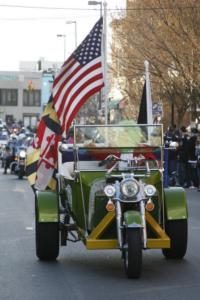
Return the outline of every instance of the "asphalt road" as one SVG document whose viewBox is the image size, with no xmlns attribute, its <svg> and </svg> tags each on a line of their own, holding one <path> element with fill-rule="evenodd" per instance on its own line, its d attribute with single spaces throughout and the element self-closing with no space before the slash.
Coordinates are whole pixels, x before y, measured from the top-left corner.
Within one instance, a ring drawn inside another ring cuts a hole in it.
<svg viewBox="0 0 200 300">
<path fill-rule="evenodd" d="M 160 250 L 149 250 L 144 252 L 142 277 L 138 280 L 128 280 L 125 276 L 122 262 L 119 251 L 87 251 L 81 243 L 73 244 L 61 248 L 60 255 L 57 261 L 52 263 L 39 262 L 35 255 L 34 216 L 34 195 L 25 178 L 19 181 L 15 175 L 2 175 L 2 170 L 0 170 L 0 289 L 0 300 L 34 300 L 58 300 L 94 300 L 123 300 L 130 299 L 163 300 L 167 299 L 174 300 L 200 300 L 200 193 L 192 190 L 187 190 L 189 213 L 189 241 L 187 255 L 183 261 L 169 261 L 164 258 Z"/>
</svg>

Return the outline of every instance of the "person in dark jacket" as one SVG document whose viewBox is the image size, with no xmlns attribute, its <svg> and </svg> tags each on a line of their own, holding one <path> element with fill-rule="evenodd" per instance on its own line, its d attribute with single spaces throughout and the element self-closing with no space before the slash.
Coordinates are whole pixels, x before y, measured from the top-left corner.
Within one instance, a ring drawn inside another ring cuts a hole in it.
<svg viewBox="0 0 200 300">
<path fill-rule="evenodd" d="M 175 132 L 173 127 L 169 127 L 169 128 L 164 138 L 165 143 L 165 147 L 168 148 L 168 171 L 169 185 L 178 185 L 177 175 L 178 167 L 178 153 L 179 137 Z"/>
<path fill-rule="evenodd" d="M 3 155 L 4 165 L 4 173 L 2 174 L 7 174 L 7 169 L 9 168 L 11 160 L 11 150 L 9 146 L 10 145 L 6 145 Z"/>
<path fill-rule="evenodd" d="M 197 136 L 198 132 L 196 128 L 193 128 L 191 131 L 191 136 L 188 142 L 188 163 L 189 169 L 188 167 L 189 172 L 188 172 L 190 183 L 191 183 L 190 188 L 194 188 L 198 186 L 197 173 L 197 158 L 195 149 Z"/>
<path fill-rule="evenodd" d="M 197 175 L 198 183 L 197 190 L 200 191 L 200 132 L 199 135 L 198 134 L 195 147 L 195 151 L 197 159 Z"/>
<path fill-rule="evenodd" d="M 179 184 L 183 187 L 188 187 L 190 186 L 190 182 L 188 176 L 188 150 L 189 136 L 188 134 L 185 126 L 182 126 L 180 130 L 180 138 L 178 152 L 178 176 Z"/>
</svg>

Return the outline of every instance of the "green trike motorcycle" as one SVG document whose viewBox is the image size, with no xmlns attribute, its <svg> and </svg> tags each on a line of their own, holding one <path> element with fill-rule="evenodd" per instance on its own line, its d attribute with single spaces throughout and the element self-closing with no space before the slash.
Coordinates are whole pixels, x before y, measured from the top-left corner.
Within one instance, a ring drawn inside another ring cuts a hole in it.
<svg viewBox="0 0 200 300">
<path fill-rule="evenodd" d="M 83 126 L 74 125 L 74 144 L 60 143 L 58 151 L 58 192 L 48 191 L 36 191 L 36 254 L 40 260 L 55 260 L 59 254 L 59 246 L 67 245 L 67 241 L 82 241 L 88 250 L 97 249 L 119 249 L 124 262 L 125 271 L 128 278 L 137 278 L 141 276 L 143 250 L 160 248 L 166 258 L 180 259 L 184 257 L 187 247 L 187 208 L 185 192 L 181 187 L 170 187 L 164 186 L 164 161 L 163 130 L 161 125 L 88 125 Z"/>
</svg>

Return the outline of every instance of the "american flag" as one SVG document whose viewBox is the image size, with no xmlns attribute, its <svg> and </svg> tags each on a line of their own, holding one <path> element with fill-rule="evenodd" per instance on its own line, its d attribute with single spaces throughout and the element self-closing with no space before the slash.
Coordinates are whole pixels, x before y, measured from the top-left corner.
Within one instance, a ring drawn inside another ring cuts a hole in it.
<svg viewBox="0 0 200 300">
<path fill-rule="evenodd" d="M 101 90 L 104 85 L 103 78 L 102 55 L 102 36 L 103 18 L 100 18 L 88 35 L 79 46 L 64 63 L 59 73 L 56 77 L 53 84 L 53 104 L 59 118 L 62 130 L 62 134 L 65 135 L 76 114 L 81 107 L 88 99 L 92 95 Z"/>
</svg>

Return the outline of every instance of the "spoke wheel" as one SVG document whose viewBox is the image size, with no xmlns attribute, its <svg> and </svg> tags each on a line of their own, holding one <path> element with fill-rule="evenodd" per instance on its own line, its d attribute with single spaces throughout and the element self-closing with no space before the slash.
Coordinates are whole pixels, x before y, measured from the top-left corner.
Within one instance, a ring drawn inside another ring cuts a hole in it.
<svg viewBox="0 0 200 300">
<path fill-rule="evenodd" d="M 44 223 L 38 222 L 37 212 L 36 215 L 36 224 L 35 228 L 36 248 L 36 253 L 37 257 L 41 260 L 55 260 L 57 257 L 59 253 L 59 224 L 57 223 Z"/>
<path fill-rule="evenodd" d="M 181 259 L 185 256 L 187 248 L 188 231 L 188 227 L 187 220 L 183 219 L 185 220 L 175 220 L 167 221 L 165 226 L 165 230 L 171 241 L 171 247 L 168 249 L 164 249 L 162 250 L 163 254 L 166 258 L 177 259 Z"/>
<path fill-rule="evenodd" d="M 142 262 L 142 248 L 141 233 L 140 229 L 127 229 L 126 233 L 126 237 L 127 249 L 125 249 L 124 254 L 124 263 L 126 274 L 128 278 L 139 278 L 141 274 Z"/>
</svg>

